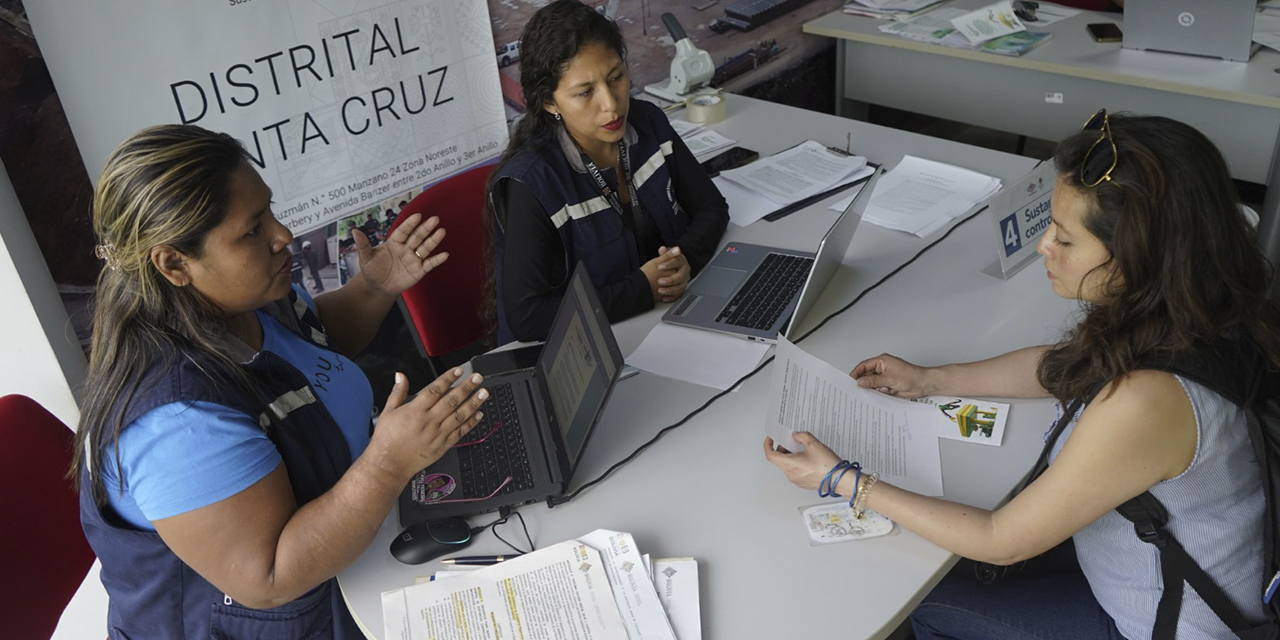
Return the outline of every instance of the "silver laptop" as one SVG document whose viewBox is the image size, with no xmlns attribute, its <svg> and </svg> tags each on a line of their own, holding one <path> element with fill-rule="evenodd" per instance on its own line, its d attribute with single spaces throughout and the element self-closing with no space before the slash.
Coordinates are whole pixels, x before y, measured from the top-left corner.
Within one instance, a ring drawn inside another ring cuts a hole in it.
<svg viewBox="0 0 1280 640">
<path fill-rule="evenodd" d="M 429 518 L 470 515 L 562 495 L 572 477 L 623 367 L 623 358 L 604 311 L 584 266 L 579 262 L 561 302 L 546 341 L 534 367 L 487 374 L 483 384 L 490 392 L 481 422 L 438 461 L 416 475 L 400 495 L 400 522 L 404 527 Z"/>
<path fill-rule="evenodd" d="M 849 247 L 875 184 L 883 170 L 877 169 L 823 237 L 815 253 L 735 242 L 728 243 L 690 284 L 683 296 L 662 316 L 664 322 L 736 335 L 746 338 L 771 343 L 781 334 L 791 338 L 791 332 L 812 306 L 837 270 Z"/>
<path fill-rule="evenodd" d="M 1122 44 L 1125 48 L 1171 52 L 1221 58 L 1233 61 L 1247 61 L 1255 49 L 1252 39 L 1257 0 L 1127 0 L 1124 7 L 1124 31 Z"/>
</svg>

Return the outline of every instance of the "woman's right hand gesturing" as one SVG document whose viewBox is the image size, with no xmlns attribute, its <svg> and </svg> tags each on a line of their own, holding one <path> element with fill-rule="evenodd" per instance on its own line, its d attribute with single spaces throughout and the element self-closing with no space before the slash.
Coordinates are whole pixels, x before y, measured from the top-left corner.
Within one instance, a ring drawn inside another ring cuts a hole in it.
<svg viewBox="0 0 1280 640">
<path fill-rule="evenodd" d="M 860 387 L 870 388 L 889 395 L 907 398 L 915 398 L 938 394 L 938 388 L 931 381 L 930 373 L 934 369 L 917 366 L 889 354 L 883 354 L 860 362 L 850 373 Z"/>
<path fill-rule="evenodd" d="M 406 479 L 436 461 L 477 424 L 484 415 L 478 410 L 488 397 L 488 390 L 482 389 L 473 393 L 481 385 L 482 377 L 475 373 L 450 390 L 451 385 L 461 377 L 462 369 L 454 368 L 438 378 L 406 402 L 409 385 L 406 375 L 397 372 L 395 384 L 377 423 L 369 448 L 389 463 L 396 474 Z"/>
</svg>

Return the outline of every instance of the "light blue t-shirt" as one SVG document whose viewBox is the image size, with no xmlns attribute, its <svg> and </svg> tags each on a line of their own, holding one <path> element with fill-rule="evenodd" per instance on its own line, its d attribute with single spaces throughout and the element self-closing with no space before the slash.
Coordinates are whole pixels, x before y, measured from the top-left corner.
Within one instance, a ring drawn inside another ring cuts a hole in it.
<svg viewBox="0 0 1280 640">
<path fill-rule="evenodd" d="M 211 402 L 179 402 L 156 407 L 125 427 L 119 437 L 119 463 L 124 472 L 124 490 L 122 495 L 114 450 L 104 456 L 103 473 L 110 507 L 125 521 L 143 530 L 154 530 L 150 522 L 205 507 L 237 494 L 263 478 L 281 463 L 280 454 L 254 417 Z M 354 459 L 368 446 L 373 397 L 369 381 L 359 367 L 346 357 L 307 342 L 261 311 L 257 314 L 264 332 L 263 350 L 279 355 L 306 376 L 319 398 L 343 432 Z M 297 288 L 312 308 L 315 303 Z"/>
</svg>

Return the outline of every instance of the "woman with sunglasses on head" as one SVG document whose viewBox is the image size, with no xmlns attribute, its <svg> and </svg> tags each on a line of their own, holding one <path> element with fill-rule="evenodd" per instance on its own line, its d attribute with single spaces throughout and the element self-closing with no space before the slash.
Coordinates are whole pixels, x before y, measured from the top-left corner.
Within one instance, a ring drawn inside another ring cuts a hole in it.
<svg viewBox="0 0 1280 640">
<path fill-rule="evenodd" d="M 520 120 L 492 180 L 492 201 L 496 216 L 496 294 L 499 341 L 545 339 L 576 262 L 584 261 L 610 321 L 619 321 L 680 297 L 691 278 L 709 261 L 728 222 L 728 205 L 660 110 L 648 102 L 631 99 L 625 46 L 616 24 L 578 0 L 558 0 L 538 10 L 526 25 L 521 40 L 521 85 L 528 113 Z"/>
<path fill-rule="evenodd" d="M 1244 411 L 1207 387 L 1171 373 L 1142 367 L 1152 359 L 1175 360 L 1199 353 L 1226 354 L 1225 344 L 1274 368 L 1280 361 L 1280 307 L 1266 299 L 1272 269 L 1259 250 L 1222 156 L 1207 138 L 1187 125 L 1160 117 L 1111 116 L 1100 111 L 1081 131 L 1060 143 L 1053 159 L 1059 175 L 1052 198 L 1052 223 L 1038 244 L 1055 294 L 1081 301 L 1082 319 L 1058 344 L 1018 350 L 980 362 L 923 368 L 886 354 L 860 362 L 850 374 L 863 387 L 906 398 L 934 395 L 1024 398 L 1055 397 L 1066 408 L 1057 439 L 1050 444 L 1046 469 L 1003 507 L 990 511 L 914 494 L 876 480 L 874 469 L 840 473 L 845 463 L 808 433 L 795 436 L 805 451 L 791 454 L 765 441 L 765 455 L 797 485 L 811 489 L 835 481 L 835 492 L 879 513 L 955 554 L 987 564 L 1019 567 L 994 585 L 974 579 L 975 564 L 962 561 L 911 615 L 916 638 L 1152 638 L 1162 587 L 1160 551 L 1136 537 L 1133 525 L 1114 509 L 1149 490 L 1170 512 L 1166 528 L 1223 589 L 1249 624 L 1262 623 L 1264 495 L 1260 468 L 1251 448 Z M 1176 623 L 1177 639 L 1225 638 L 1233 635 L 1194 589 L 1187 587 Z"/>
<path fill-rule="evenodd" d="M 272 214 L 271 193 L 235 138 L 188 125 L 162 125 L 143 130 L 122 143 L 107 160 L 94 193 L 93 220 L 105 266 L 97 282 L 89 369 L 82 395 L 75 468 L 81 489 L 81 517 L 88 540 L 102 563 L 101 576 L 109 597 L 108 635 L 114 638 L 363 638 L 344 602 L 334 576 L 364 551 L 412 475 L 436 460 L 476 424 L 485 395 L 475 375 L 450 390 L 462 371 L 450 371 L 409 400 L 408 381 L 400 373 L 372 432 L 373 395 L 367 378 L 348 357 L 364 348 L 399 295 L 448 257 L 433 252 L 444 235 L 436 219 L 411 218 L 375 248 L 361 232 L 353 233 L 362 269 L 348 284 L 312 298 L 290 280 L 292 234 Z"/>
</svg>

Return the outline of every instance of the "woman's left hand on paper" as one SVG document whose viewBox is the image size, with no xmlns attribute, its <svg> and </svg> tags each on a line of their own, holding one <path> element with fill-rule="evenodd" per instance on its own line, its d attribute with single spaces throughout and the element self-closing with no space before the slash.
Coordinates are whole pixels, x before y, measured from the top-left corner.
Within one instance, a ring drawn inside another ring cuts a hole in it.
<svg viewBox="0 0 1280 640">
<path fill-rule="evenodd" d="M 353 229 L 353 236 L 359 257 L 360 271 L 371 287 L 387 297 L 397 296 L 415 284 L 430 271 L 444 263 L 448 256 L 447 252 L 433 253 L 445 236 L 445 230 L 439 227 L 439 218 L 435 216 L 424 219 L 421 214 L 415 214 L 395 229 L 382 244 L 372 247 L 364 233 L 357 229 Z"/>
<path fill-rule="evenodd" d="M 796 432 L 792 435 L 796 441 L 805 447 L 804 451 L 793 453 L 783 448 L 776 448 L 772 438 L 766 437 L 764 443 L 765 458 L 780 469 L 794 485 L 804 489 L 816 490 L 823 478 L 842 459 L 829 448 L 808 432 Z"/>
</svg>

